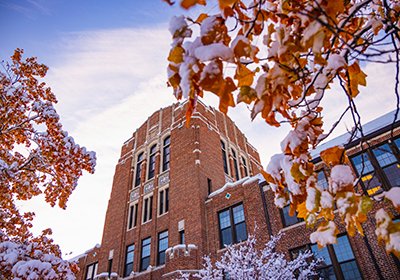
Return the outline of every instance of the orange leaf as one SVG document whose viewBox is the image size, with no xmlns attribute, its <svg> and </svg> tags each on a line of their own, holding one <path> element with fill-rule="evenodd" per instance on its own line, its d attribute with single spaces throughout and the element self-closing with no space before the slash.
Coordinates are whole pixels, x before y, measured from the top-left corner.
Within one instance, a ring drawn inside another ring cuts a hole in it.
<svg viewBox="0 0 400 280">
<path fill-rule="evenodd" d="M 367 75 L 361 70 L 357 61 L 356 60 L 353 64 L 348 67 L 349 80 L 348 83 L 347 88 L 351 97 L 353 98 L 357 96 L 359 94 L 358 85 L 366 86 L 366 79 Z"/>
<path fill-rule="evenodd" d="M 208 14 L 204 13 L 201 13 L 195 21 L 197 23 L 202 23 L 203 20 L 209 17 Z"/>
<path fill-rule="evenodd" d="M 236 4 L 237 0 L 219 0 L 219 6 L 221 10 L 224 10 L 226 6 L 227 7 L 232 7 L 235 2 Z"/>
<path fill-rule="evenodd" d="M 218 95 L 220 96 L 219 110 L 225 114 L 226 114 L 228 110 L 228 106 L 235 107 L 235 104 L 232 92 L 237 89 L 233 81 L 230 77 L 228 77 L 221 83 L 221 87 Z"/>
<path fill-rule="evenodd" d="M 245 86 L 250 86 L 252 85 L 255 73 L 246 67 L 245 65 L 239 64 L 234 77 L 237 81 L 238 79 L 238 87 Z"/>
<path fill-rule="evenodd" d="M 324 163 L 329 166 L 333 166 L 344 163 L 346 159 L 345 149 L 343 147 L 339 146 L 334 146 L 334 147 L 326 149 L 320 153 L 320 156 Z"/>
<path fill-rule="evenodd" d="M 168 61 L 170 61 L 178 64 L 179 63 L 183 62 L 183 55 L 185 51 L 184 50 L 181 46 L 177 46 L 172 49 L 171 49 L 168 57 Z"/>
<path fill-rule="evenodd" d="M 187 9 L 188 9 L 197 4 L 200 5 L 204 5 L 202 6 L 206 5 L 206 1 L 204 0 L 182 0 L 180 5 L 181 5 L 182 8 Z"/>
</svg>

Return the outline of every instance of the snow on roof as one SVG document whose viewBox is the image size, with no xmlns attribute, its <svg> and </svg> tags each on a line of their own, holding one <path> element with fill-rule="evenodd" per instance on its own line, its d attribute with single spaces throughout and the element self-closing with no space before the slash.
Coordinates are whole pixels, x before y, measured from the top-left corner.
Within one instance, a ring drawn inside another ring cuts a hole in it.
<svg viewBox="0 0 400 280">
<path fill-rule="evenodd" d="M 67 261 L 71 262 L 75 262 L 79 260 L 81 258 L 86 256 L 93 250 L 97 248 L 100 248 L 101 246 L 101 245 L 97 243 L 95 246 L 90 249 L 87 250 L 83 253 L 72 258 Z"/>
<path fill-rule="evenodd" d="M 400 113 L 395 120 L 395 114 L 396 110 L 392 111 L 379 117 L 367 123 L 362 126 L 364 135 L 366 136 L 375 132 L 382 128 L 386 127 L 400 120 Z M 316 147 L 311 153 L 312 158 L 316 158 L 319 156 L 320 152 L 328 148 L 339 145 L 343 145 L 347 144 L 351 135 L 350 131 L 346 133 L 341 135 L 335 138 Z M 361 135 L 357 132 L 355 139 L 359 139 Z"/>
<path fill-rule="evenodd" d="M 209 194 L 208 198 L 212 198 L 212 197 L 224 192 L 226 190 L 229 188 L 232 188 L 242 185 L 246 186 L 254 182 L 259 182 L 265 179 L 263 177 L 261 174 L 257 174 L 251 177 L 245 177 L 237 181 L 233 182 L 229 182 L 225 184 L 225 185 L 213 192 Z"/>
</svg>

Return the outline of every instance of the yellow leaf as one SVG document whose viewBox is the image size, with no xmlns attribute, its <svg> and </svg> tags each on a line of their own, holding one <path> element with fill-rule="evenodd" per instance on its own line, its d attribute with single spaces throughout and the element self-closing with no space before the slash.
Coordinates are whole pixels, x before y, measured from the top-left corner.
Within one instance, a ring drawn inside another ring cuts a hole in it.
<svg viewBox="0 0 400 280">
<path fill-rule="evenodd" d="M 306 218 L 308 214 L 308 212 L 306 207 L 306 203 L 305 201 L 302 203 L 297 205 L 297 217 L 300 218 L 306 219 Z"/>
<path fill-rule="evenodd" d="M 320 156 L 324 163 L 329 166 L 333 166 L 344 163 L 346 159 L 346 156 L 344 148 L 340 146 L 334 146 L 334 147 L 326 149 L 320 153 Z"/>
<path fill-rule="evenodd" d="M 241 86 L 240 89 L 239 93 L 237 97 L 237 103 L 243 102 L 247 104 L 249 104 L 257 99 L 257 94 L 255 90 L 249 86 Z"/>
<path fill-rule="evenodd" d="M 238 87 L 245 86 L 250 86 L 252 85 L 255 73 L 247 68 L 247 67 L 241 64 L 239 64 L 234 77 L 237 81 L 238 79 Z"/>
<path fill-rule="evenodd" d="M 178 64 L 179 63 L 183 62 L 183 58 L 184 50 L 181 46 L 177 46 L 172 49 L 171 49 L 168 57 L 168 61 L 170 61 Z"/>
</svg>

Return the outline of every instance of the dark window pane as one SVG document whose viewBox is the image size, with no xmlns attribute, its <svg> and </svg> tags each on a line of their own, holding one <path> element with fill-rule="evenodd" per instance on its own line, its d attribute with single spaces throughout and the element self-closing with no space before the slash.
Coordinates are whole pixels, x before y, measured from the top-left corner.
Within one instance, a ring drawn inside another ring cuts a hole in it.
<svg viewBox="0 0 400 280">
<path fill-rule="evenodd" d="M 184 230 L 183 230 L 179 232 L 179 236 L 180 244 L 185 244 L 185 237 Z"/>
<path fill-rule="evenodd" d="M 220 247 L 224 247 L 224 245 L 228 245 L 232 244 L 232 230 L 230 227 L 222 230 L 221 229 L 222 246 Z"/>
<path fill-rule="evenodd" d="M 244 176 L 246 176 L 247 178 L 248 174 L 247 165 L 246 161 L 244 157 L 241 157 L 243 166 L 244 168 Z"/>
<path fill-rule="evenodd" d="M 155 159 L 156 145 L 153 145 L 150 150 L 149 163 L 148 175 L 148 179 L 150 179 L 154 177 L 155 173 Z"/>
<path fill-rule="evenodd" d="M 147 269 L 150 264 L 150 257 L 144 257 L 146 258 L 142 258 L 141 263 L 141 265 L 140 270 L 142 271 Z"/>
<path fill-rule="evenodd" d="M 291 225 L 293 225 L 302 221 L 302 219 L 297 218 L 297 216 L 296 215 L 290 216 L 289 214 L 289 210 L 290 206 L 288 205 L 283 208 L 282 209 L 282 214 L 283 218 L 284 226 L 287 227 Z"/>
<path fill-rule="evenodd" d="M 393 153 L 388 144 L 385 144 L 373 149 L 374 156 L 375 156 L 378 162 L 381 167 L 384 167 L 393 163 L 397 162 L 396 158 Z"/>
<path fill-rule="evenodd" d="M 158 260 L 158 265 L 166 264 L 165 263 L 165 251 L 163 251 L 159 253 Z"/>
<path fill-rule="evenodd" d="M 342 262 L 353 259 L 355 258 L 350 245 L 347 235 L 344 235 L 337 238 L 337 243 L 333 245 L 334 250 L 337 258 L 339 262 Z"/>
<path fill-rule="evenodd" d="M 367 191 L 368 195 L 373 195 L 379 193 L 383 191 L 381 182 L 375 173 L 370 173 L 372 174 L 364 175 L 361 179 Z"/>
<path fill-rule="evenodd" d="M 126 277 L 130 275 L 133 270 L 133 263 L 129 263 L 131 264 L 127 264 L 125 268 L 125 273 L 124 277 Z"/>
<path fill-rule="evenodd" d="M 227 175 L 228 173 L 228 167 L 227 163 L 226 152 L 225 144 L 222 140 L 221 142 L 222 156 L 223 161 L 224 171 Z"/>
<path fill-rule="evenodd" d="M 235 174 L 237 180 L 240 179 L 238 167 L 238 163 L 237 159 L 236 152 L 232 149 L 233 162 Z"/>
<path fill-rule="evenodd" d="M 318 274 L 321 280 L 322 279 L 330 280 L 334 280 L 338 279 L 336 278 L 334 270 L 332 266 L 328 266 L 330 267 L 326 267 L 319 269 L 318 270 Z"/>
<path fill-rule="evenodd" d="M 164 231 L 164 232 L 159 233 L 158 242 L 158 249 L 157 264 L 160 265 L 165 263 L 165 252 L 168 247 L 168 231 Z"/>
<path fill-rule="evenodd" d="M 165 171 L 169 169 L 170 157 L 170 137 L 168 137 L 164 139 L 163 148 L 163 161 L 162 170 Z"/>
<path fill-rule="evenodd" d="M 370 172 L 374 171 L 374 169 L 367 154 L 365 153 L 363 153 L 359 155 L 354 157 L 351 159 L 358 173 L 358 175 L 366 174 Z"/>
<path fill-rule="evenodd" d="M 141 260 L 140 265 L 140 269 L 141 271 L 145 270 L 149 266 L 150 260 L 151 242 L 151 238 L 147 238 L 143 240 L 142 241 Z"/>
<path fill-rule="evenodd" d="M 328 183 L 324 172 L 322 170 L 317 173 L 317 182 L 318 186 L 325 190 L 329 189 L 328 188 Z"/>
<path fill-rule="evenodd" d="M 362 278 L 358 269 L 357 265 L 355 261 L 349 261 L 351 262 L 342 263 L 340 266 L 345 279 L 348 280 L 353 280 L 362 279 Z"/>
<path fill-rule="evenodd" d="M 383 169 L 384 172 L 389 182 L 391 187 L 400 187 L 400 171 L 399 164 L 396 163 L 396 164 L 391 165 L 384 168 Z"/>
<path fill-rule="evenodd" d="M 246 226 L 244 222 L 236 225 L 235 224 L 236 240 L 237 238 L 236 242 L 240 242 L 245 240 L 247 239 L 247 235 Z"/>
<path fill-rule="evenodd" d="M 164 191 L 160 191 L 159 194 L 159 213 L 160 215 L 164 213 Z"/>
<path fill-rule="evenodd" d="M 226 210 L 224 211 L 219 213 L 220 229 L 223 229 L 231 226 L 229 211 L 230 210 Z"/>
<path fill-rule="evenodd" d="M 236 224 L 241 222 L 245 220 L 243 206 L 242 204 L 233 208 L 233 212 L 234 222 Z"/>
<path fill-rule="evenodd" d="M 322 260 L 321 266 L 328 266 L 332 264 L 327 247 L 326 247 L 319 249 L 317 244 L 313 244 L 312 246 L 311 244 L 311 250 L 316 258 L 321 258 Z"/>
<path fill-rule="evenodd" d="M 135 187 L 139 185 L 140 185 L 141 180 L 140 175 L 141 177 L 141 165 L 143 158 L 143 154 L 144 154 L 143 152 L 139 154 L 137 160 L 136 168 L 135 181 Z"/>
<path fill-rule="evenodd" d="M 169 188 L 165 189 L 165 212 L 168 212 L 169 208 L 169 189 L 167 189 Z"/>
</svg>

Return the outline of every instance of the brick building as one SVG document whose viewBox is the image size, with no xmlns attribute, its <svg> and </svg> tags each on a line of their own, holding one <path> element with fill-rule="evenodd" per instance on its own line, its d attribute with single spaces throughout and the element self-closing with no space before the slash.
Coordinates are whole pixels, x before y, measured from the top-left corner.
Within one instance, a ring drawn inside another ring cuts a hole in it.
<svg viewBox="0 0 400 280">
<path fill-rule="evenodd" d="M 204 255 L 209 254 L 214 258 L 223 251 L 223 244 L 238 243 L 247 238 L 257 225 L 257 237 L 262 245 L 271 234 L 285 233 L 278 247 L 290 258 L 304 248 L 309 248 L 327 260 L 320 271 L 330 279 L 395 279 L 400 273 L 398 260 L 384 252 L 383 247 L 376 244 L 373 217 L 363 226 L 367 236 L 348 238 L 343 228 L 337 245 L 318 250 L 308 239 L 310 232 L 301 220 L 287 215 L 287 207 L 281 210 L 274 207 L 273 196 L 265 182 L 258 174 L 261 165 L 257 151 L 229 118 L 212 108 L 199 103 L 188 128 L 185 123 L 185 104 L 175 104 L 157 111 L 124 143 L 116 169 L 105 221 L 102 244 L 75 258 L 81 269 L 77 279 L 170 279 L 178 278 L 181 271 L 196 271 L 200 266 Z M 370 195 L 379 195 L 382 189 L 399 184 L 384 172 L 389 169 L 397 175 L 399 155 L 395 140 L 387 144 L 392 149 L 395 162 L 385 161 L 386 165 L 379 167 L 380 159 L 372 148 L 368 153 L 379 172 L 378 184 L 367 185 L 367 179 L 373 180 L 370 171 L 362 174 L 365 179 L 359 190 L 369 191 Z M 368 135 L 372 146 L 388 142 L 390 127 L 382 126 L 380 130 L 372 129 Z M 355 171 L 360 147 L 355 144 L 348 147 L 350 154 L 354 155 Z M 319 182 L 326 183 L 322 172 L 327 172 L 320 165 Z M 396 216 L 394 210 L 385 205 Z"/>
</svg>

